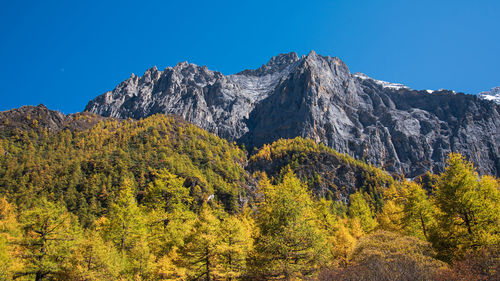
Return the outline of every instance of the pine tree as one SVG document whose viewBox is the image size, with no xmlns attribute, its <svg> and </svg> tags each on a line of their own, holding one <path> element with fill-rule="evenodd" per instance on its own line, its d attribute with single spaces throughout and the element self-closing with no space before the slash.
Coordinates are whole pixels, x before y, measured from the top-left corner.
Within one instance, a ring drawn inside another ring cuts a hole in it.
<svg viewBox="0 0 500 281">
<path fill-rule="evenodd" d="M 219 256 L 220 254 L 219 272 L 222 272 L 221 276 L 228 280 L 234 280 L 240 278 L 245 272 L 247 268 L 247 259 L 249 254 L 253 247 L 252 229 L 250 227 L 253 223 L 243 221 L 246 219 L 252 219 L 247 217 L 242 219 L 240 216 L 233 215 L 227 217 L 222 221 L 220 234 L 222 240 L 218 248 Z"/>
<path fill-rule="evenodd" d="M 66 267 L 65 274 L 68 280 L 118 280 L 120 276 L 125 270 L 125 261 L 123 257 L 111 242 L 105 242 L 96 231 L 88 230 L 80 241 L 72 249 L 72 253 L 69 262 Z"/>
<path fill-rule="evenodd" d="M 374 217 L 374 214 L 366 200 L 363 197 L 362 193 L 356 192 L 350 196 L 350 205 L 348 211 L 349 216 L 352 218 L 359 218 L 362 228 L 365 233 L 369 233 L 374 230 L 377 225 L 377 222 Z"/>
<path fill-rule="evenodd" d="M 15 272 L 22 270 L 23 266 L 22 262 L 19 257 L 20 246 L 13 243 L 22 236 L 17 219 L 17 212 L 15 207 L 7 201 L 4 197 L 0 197 L 0 280 L 12 280 Z"/>
<path fill-rule="evenodd" d="M 34 207 L 22 212 L 20 216 L 21 227 L 24 233 L 18 244 L 22 246 L 23 251 L 22 255 L 24 259 L 25 268 L 16 274 L 17 277 L 29 275 L 34 276 L 35 280 L 53 279 L 59 274 L 63 272 L 63 266 L 68 260 L 71 250 L 79 236 L 78 222 L 72 214 L 68 213 L 63 205 L 54 203 L 42 198 Z"/>
<path fill-rule="evenodd" d="M 219 270 L 220 266 L 220 247 L 222 243 L 220 232 L 221 222 L 214 214 L 210 207 L 205 203 L 202 207 L 198 218 L 194 224 L 193 229 L 188 238 L 185 246 L 182 251 L 187 265 L 189 278 L 195 280 L 206 280 L 208 281 L 217 279 L 221 273 Z"/>
<path fill-rule="evenodd" d="M 110 207 L 109 215 L 98 220 L 98 229 L 106 241 L 111 241 L 127 261 L 127 273 L 131 276 L 136 276 L 143 277 L 152 274 L 152 268 L 151 263 L 154 258 L 145 240 L 147 236 L 147 229 L 143 212 L 137 204 L 133 190 L 133 180 L 127 177 L 123 179 L 122 187 L 116 200 Z"/>
<path fill-rule="evenodd" d="M 473 249 L 499 242 L 499 231 L 500 213 L 498 203 L 500 199 L 499 182 L 495 179 L 488 177 L 479 178 L 472 164 L 459 154 L 453 152 L 449 157 L 445 171 L 440 176 L 436 188 L 436 204 L 440 212 L 437 226 L 433 240 L 434 245 L 439 250 L 442 257 L 448 260 L 462 256 L 467 249 Z"/>
<path fill-rule="evenodd" d="M 287 280 L 311 274 L 326 262 L 328 255 L 326 233 L 318 227 L 318 219 L 313 202 L 304 184 L 299 181 L 292 172 L 288 171 L 284 176 L 282 183 L 275 186 L 271 185 L 267 179 L 263 179 L 260 184 L 260 191 L 263 195 L 262 201 L 258 204 L 256 221 L 261 233 L 256 237 L 256 250 L 257 254 L 255 258 L 254 267 L 256 274 L 264 278 L 281 278 Z"/>
<path fill-rule="evenodd" d="M 431 229 L 434 228 L 435 220 L 435 210 L 424 189 L 416 183 L 412 182 L 406 184 L 405 188 L 406 198 L 403 210 L 402 224 L 403 224 L 406 234 L 418 237 L 425 240 L 429 239 Z"/>
</svg>

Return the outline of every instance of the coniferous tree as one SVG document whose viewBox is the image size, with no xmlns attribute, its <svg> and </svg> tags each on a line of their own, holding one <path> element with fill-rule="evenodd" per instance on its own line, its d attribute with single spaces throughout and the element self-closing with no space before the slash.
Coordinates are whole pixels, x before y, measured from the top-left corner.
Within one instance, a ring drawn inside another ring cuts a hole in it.
<svg viewBox="0 0 500 281">
<path fill-rule="evenodd" d="M 179 253 L 178 248 L 174 247 L 165 255 L 159 258 L 157 262 L 156 273 L 157 279 L 162 280 L 174 280 L 183 281 L 187 279 L 188 273 L 186 268 L 187 264 L 183 257 Z"/>
<path fill-rule="evenodd" d="M 138 241 L 141 236 L 145 236 L 146 229 L 144 223 L 144 217 L 141 209 L 137 204 L 133 190 L 133 181 L 126 177 L 123 181 L 121 189 L 114 203 L 110 207 L 109 215 L 103 218 L 99 221 L 101 231 L 106 240 L 113 242 L 120 251 L 127 251 L 133 248 L 134 244 Z"/>
<path fill-rule="evenodd" d="M 23 267 L 23 263 L 20 259 L 20 247 L 15 242 L 21 235 L 19 224 L 16 217 L 17 213 L 15 206 L 9 203 L 4 197 L 0 197 L 0 280 L 12 280 L 14 276 L 15 272 L 21 271 Z"/>
<path fill-rule="evenodd" d="M 123 179 L 122 187 L 117 199 L 110 207 L 110 211 L 108 217 L 103 217 L 98 222 L 98 229 L 106 241 L 111 241 L 121 254 L 123 258 L 127 260 L 127 274 L 136 278 L 143 278 L 153 273 L 152 263 L 154 258 L 146 241 L 148 230 L 145 223 L 144 213 L 138 205 L 133 190 L 133 180 L 127 177 Z"/>
<path fill-rule="evenodd" d="M 433 242 L 443 258 L 449 260 L 463 255 L 467 249 L 475 249 L 489 245 L 494 245 L 499 242 L 500 224 L 500 211 L 498 202 L 500 201 L 500 185 L 497 179 L 489 177 L 484 177 L 480 179 L 472 164 L 459 154 L 453 153 L 449 156 L 445 172 L 440 175 L 436 188 L 436 204 L 439 209 L 438 223 L 434 233 Z"/>
<path fill-rule="evenodd" d="M 68 261 L 72 247 L 74 247 L 80 233 L 77 220 L 72 214 L 68 213 L 63 205 L 51 202 L 44 198 L 42 198 L 31 208 L 21 213 L 20 218 L 21 227 L 24 233 L 19 242 L 22 248 L 22 256 L 24 260 L 25 266 L 23 270 L 16 273 L 15 277 L 26 276 L 33 276 L 36 281 L 47 279 L 55 279 L 58 275 L 63 273 L 64 266 Z"/>
<path fill-rule="evenodd" d="M 150 225 L 151 234 L 149 242 L 156 255 L 161 256 L 167 255 L 174 248 L 178 249 L 184 246 L 185 240 L 195 220 L 196 216 L 191 210 L 193 200 L 189 193 L 190 189 L 184 186 L 184 179 L 176 176 L 165 170 L 156 173 L 156 179 L 150 184 L 146 190 L 144 202 L 149 211 L 148 216 L 148 225 Z"/>
<path fill-rule="evenodd" d="M 375 220 L 373 211 L 371 210 L 370 206 L 367 201 L 363 198 L 363 194 L 360 192 L 356 192 L 350 196 L 350 205 L 348 211 L 349 216 L 352 218 L 358 218 L 361 224 L 362 229 L 365 233 L 369 233 L 374 230 L 377 225 L 377 221 Z"/>
<path fill-rule="evenodd" d="M 68 280 L 118 280 L 126 268 L 124 259 L 115 246 L 110 242 L 104 241 L 96 231 L 88 230 L 80 241 L 73 247 L 70 259 L 65 271 L 65 275 Z"/>
<path fill-rule="evenodd" d="M 195 280 L 216 280 L 223 273 L 219 271 L 220 267 L 220 247 L 222 243 L 222 239 L 220 233 L 221 222 L 214 214 L 210 207 L 205 203 L 202 207 L 198 218 L 194 224 L 193 229 L 188 238 L 186 244 L 183 249 L 183 255 L 187 265 L 189 278 Z"/>
<path fill-rule="evenodd" d="M 435 228 L 435 209 L 428 197 L 425 190 L 419 185 L 413 182 L 406 184 L 406 199 L 404 204 L 402 221 L 406 234 L 418 237 L 425 240 L 429 239 L 431 229 Z"/>
<path fill-rule="evenodd" d="M 220 233 L 222 241 L 218 249 L 220 255 L 219 272 L 222 272 L 221 276 L 227 280 L 235 280 L 243 276 L 247 268 L 247 261 L 249 254 L 253 249 L 253 243 L 252 230 L 253 223 L 249 221 L 251 217 L 242 217 L 234 215 L 226 217 L 223 221 L 222 220 Z"/>
<path fill-rule="evenodd" d="M 325 263 L 328 258 L 327 242 L 326 233 L 318 227 L 318 217 L 314 209 L 314 205 L 305 185 L 298 180 L 292 172 L 288 171 L 284 176 L 283 182 L 275 186 L 271 185 L 267 179 L 263 179 L 260 184 L 260 191 L 263 195 L 262 201 L 258 204 L 256 222 L 261 232 L 256 239 L 256 254 L 254 268 L 256 274 L 266 278 L 276 278 L 288 280 L 311 274 Z"/>
</svg>

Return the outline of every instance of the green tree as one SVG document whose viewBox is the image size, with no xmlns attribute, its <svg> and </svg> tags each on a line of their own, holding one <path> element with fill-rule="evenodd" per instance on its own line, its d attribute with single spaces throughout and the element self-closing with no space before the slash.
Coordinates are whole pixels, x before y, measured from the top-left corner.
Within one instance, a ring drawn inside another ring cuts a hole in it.
<svg viewBox="0 0 500 281">
<path fill-rule="evenodd" d="M 402 225 L 403 223 L 406 234 L 415 236 L 426 240 L 429 239 L 430 231 L 435 226 L 435 210 L 424 189 L 416 183 L 412 182 L 406 184 L 406 198 L 403 210 Z"/>
<path fill-rule="evenodd" d="M 21 237 L 21 234 L 18 221 L 16 217 L 17 213 L 15 206 L 9 203 L 4 197 L 0 197 L 0 280 L 12 280 L 16 271 L 22 271 L 23 265 L 20 259 L 19 246 L 14 242 Z"/>
<path fill-rule="evenodd" d="M 222 220 L 220 233 L 222 241 L 218 248 L 218 251 L 220 255 L 219 272 L 222 272 L 221 276 L 228 280 L 234 280 L 239 278 L 247 271 L 247 259 L 253 248 L 252 226 L 253 224 L 250 217 L 243 217 L 235 215 L 226 217 L 223 221 Z"/>
<path fill-rule="evenodd" d="M 22 212 L 20 216 L 20 223 L 24 234 L 18 244 L 22 246 L 22 255 L 24 259 L 25 268 L 16 274 L 17 277 L 22 276 L 34 276 L 35 280 L 53 279 L 64 272 L 64 266 L 68 259 L 79 235 L 79 229 L 77 220 L 72 214 L 68 213 L 66 209 L 63 205 L 51 202 L 44 198 L 38 201 L 34 207 Z"/>
<path fill-rule="evenodd" d="M 220 233 L 221 222 L 214 214 L 210 207 L 205 203 L 202 207 L 198 218 L 194 224 L 193 229 L 188 238 L 185 246 L 183 249 L 183 255 L 187 265 L 189 278 L 195 280 L 206 280 L 208 281 L 217 279 L 221 273 L 219 270 L 220 266 L 220 247 L 222 243 L 222 239 Z"/>
<path fill-rule="evenodd" d="M 256 238 L 256 253 L 254 269 L 259 276 L 266 278 L 276 278 L 288 280 L 311 274 L 325 263 L 328 258 L 327 242 L 326 233 L 319 227 L 317 214 L 315 211 L 313 202 L 307 190 L 307 186 L 298 180 L 292 172 L 288 171 L 284 176 L 283 182 L 275 186 L 270 184 L 268 180 L 264 178 L 260 184 L 260 192 L 263 196 L 262 201 L 258 203 L 256 214 L 256 223 L 260 230 L 260 234 Z"/>
<path fill-rule="evenodd" d="M 111 205 L 108 217 L 101 218 L 98 222 L 98 228 L 105 241 L 110 241 L 115 245 L 122 255 L 127 261 L 127 274 L 136 278 L 143 278 L 152 274 L 153 269 L 151 263 L 154 258 L 145 239 L 148 234 L 144 213 L 138 205 L 133 190 L 133 181 L 126 177 L 123 181 L 121 190 L 115 202 Z"/>
<path fill-rule="evenodd" d="M 122 256 L 116 248 L 111 242 L 105 242 L 97 232 L 90 230 L 86 232 L 84 237 L 72 249 L 72 253 L 66 269 L 65 268 L 66 274 L 68 280 L 118 280 L 122 272 L 125 272 L 125 262 Z"/>
<path fill-rule="evenodd" d="M 498 180 L 488 176 L 480 178 L 471 163 L 458 153 L 451 153 L 447 162 L 445 172 L 440 175 L 436 187 L 436 195 L 435 200 L 440 212 L 433 242 L 443 258 L 449 260 L 455 257 L 460 257 L 469 249 L 475 249 L 480 247 L 499 243 L 500 223 L 500 208 L 498 202 L 500 202 L 500 185 Z"/>
<path fill-rule="evenodd" d="M 368 203 L 364 198 L 362 192 L 357 192 L 350 195 L 350 203 L 348 213 L 351 218 L 359 218 L 362 228 L 365 233 L 369 233 L 374 230 L 377 225 L 377 221 L 374 217 L 374 214 L 370 207 Z"/>
<path fill-rule="evenodd" d="M 189 233 L 196 218 L 196 214 L 190 210 L 193 200 L 189 193 L 189 189 L 183 185 L 184 179 L 176 176 L 165 170 L 156 173 L 156 179 L 150 184 L 146 190 L 144 202 L 149 211 L 148 216 L 148 223 L 151 233 L 149 240 L 151 247 L 157 256 L 166 256 L 174 247 L 178 249 L 184 246 L 185 239 Z"/>
</svg>

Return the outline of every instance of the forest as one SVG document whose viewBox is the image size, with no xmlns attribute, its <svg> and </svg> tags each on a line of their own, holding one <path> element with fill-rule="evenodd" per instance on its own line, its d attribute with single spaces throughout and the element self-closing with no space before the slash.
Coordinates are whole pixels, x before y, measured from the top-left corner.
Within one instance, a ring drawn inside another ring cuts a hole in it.
<svg viewBox="0 0 500 281">
<path fill-rule="evenodd" d="M 173 116 L 156 115 L 139 120 L 98 119 L 89 113 L 74 117 L 74 122 L 90 124 L 81 129 L 71 127 L 55 130 L 42 126 L 37 116 L 25 116 L 23 126 L 6 126 L 14 120 L 3 119 L 4 128 L 0 133 L 0 280 L 365 280 L 500 280 L 500 180 L 494 176 L 478 174 L 472 163 L 459 153 L 449 153 L 445 171 L 412 179 L 393 174 L 309 140 L 300 138 L 280 140 L 249 152 L 243 146 L 224 140 Z"/>
</svg>

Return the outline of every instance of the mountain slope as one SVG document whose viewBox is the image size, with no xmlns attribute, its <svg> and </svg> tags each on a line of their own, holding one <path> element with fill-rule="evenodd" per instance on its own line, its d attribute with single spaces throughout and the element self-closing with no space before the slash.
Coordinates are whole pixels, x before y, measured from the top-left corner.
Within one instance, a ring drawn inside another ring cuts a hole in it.
<svg viewBox="0 0 500 281">
<path fill-rule="evenodd" d="M 280 140 L 267 144 L 249 159 L 247 170 L 252 173 L 259 172 L 264 172 L 278 182 L 290 168 L 302 181 L 307 182 L 312 192 L 318 197 L 338 201 L 348 202 L 350 195 L 360 190 L 369 194 L 372 198 L 376 207 L 380 207 L 377 201 L 381 199 L 383 190 L 396 182 L 394 178 L 382 170 L 343 154 L 337 152 L 321 144 L 317 144 L 310 140 L 306 140 L 299 137 L 294 139 Z"/>
<path fill-rule="evenodd" d="M 84 220 L 102 211 L 128 178 L 140 195 L 157 176 L 156 172 L 166 170 L 184 179 L 184 184 L 191 189 L 191 196 L 197 201 L 201 201 L 212 194 L 230 210 L 234 210 L 245 202 L 253 202 L 258 196 L 256 189 L 257 178 L 253 177 L 254 173 L 264 172 L 278 183 L 287 167 L 293 170 L 301 180 L 307 183 L 315 195 L 336 200 L 348 201 L 349 195 L 361 189 L 372 194 L 380 194 L 380 189 L 393 183 L 394 179 L 387 173 L 311 140 L 296 138 L 292 140 L 279 140 L 263 147 L 251 157 L 238 147 L 177 117 L 158 114 L 141 120 L 108 118 L 88 113 L 65 115 L 42 106 L 26 106 L 0 113 L 1 132 L 0 137 L 0 194 L 10 193 L 21 202 L 28 202 L 33 194 L 55 194 L 57 199 L 63 199 L 71 210 L 78 214 Z"/>
<path fill-rule="evenodd" d="M 27 131 L 32 130 L 40 133 L 45 131 L 52 134 L 67 129 L 71 131 L 80 131 L 88 129 L 105 119 L 104 117 L 86 112 L 66 115 L 56 111 L 50 110 L 42 104 L 35 106 L 22 106 L 22 107 L 6 111 L 0 112 L 0 135 L 8 135 L 15 134 L 16 131 Z"/>
<path fill-rule="evenodd" d="M 184 185 L 190 189 L 190 194 L 195 202 L 201 202 L 213 194 L 218 201 L 222 202 L 227 210 L 236 210 L 247 193 L 249 177 L 244 168 L 247 162 L 245 153 L 236 146 L 181 119 L 171 116 L 157 115 L 141 120 L 121 120 L 100 117 L 91 127 L 59 125 L 58 130 L 48 131 L 41 126 L 35 127 L 31 126 L 33 120 L 38 120 L 34 113 L 39 112 L 41 117 L 54 116 L 63 124 L 74 124 L 81 121 L 88 125 L 88 119 L 81 118 L 74 122 L 75 115 L 66 115 L 40 107 L 23 107 L 16 110 L 4 112 L 0 115 L 0 123 L 16 119 L 16 123 L 9 121 L 10 130 L 3 128 L 0 137 L 0 195 L 9 195 L 11 200 L 25 204 L 30 204 L 35 201 L 35 197 L 46 196 L 50 199 L 64 201 L 70 211 L 75 212 L 84 223 L 89 223 L 105 211 L 124 185 L 131 185 L 140 197 L 159 172 L 166 170 L 182 178 Z"/>
<path fill-rule="evenodd" d="M 500 109 L 498 105 L 474 96 L 444 90 L 436 91 L 416 91 L 401 85 L 376 80 L 362 74 L 351 74 L 348 68 L 340 59 L 321 56 L 313 52 L 300 58 L 294 53 L 278 55 L 257 70 L 246 70 L 236 74 L 226 76 L 203 67 L 185 63 L 160 71 L 155 68 L 150 69 L 141 77 L 133 75 L 114 89 L 89 102 L 85 110 L 107 116 L 122 118 L 142 118 L 156 113 L 175 114 L 221 137 L 243 143 L 248 147 L 258 147 L 281 138 L 293 138 L 297 136 L 309 138 L 357 158 L 364 159 L 391 172 L 403 173 L 407 176 L 414 177 L 427 171 L 438 172 L 443 170 L 446 155 L 453 151 L 462 153 L 475 163 L 480 173 L 500 174 Z"/>
</svg>

